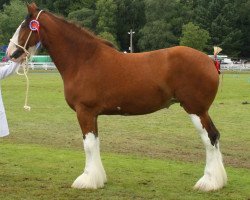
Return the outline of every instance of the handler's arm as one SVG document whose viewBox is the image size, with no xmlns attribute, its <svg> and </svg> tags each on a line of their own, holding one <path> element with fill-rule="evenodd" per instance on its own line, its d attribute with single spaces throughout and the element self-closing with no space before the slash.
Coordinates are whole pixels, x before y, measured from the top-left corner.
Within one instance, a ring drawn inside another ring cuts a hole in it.
<svg viewBox="0 0 250 200">
<path fill-rule="evenodd" d="M 9 62 L 11 63 L 4 66 L 5 67 L 0 67 L 0 80 L 3 79 L 8 76 L 16 72 L 20 64 L 21 63 L 15 62 Z"/>
</svg>

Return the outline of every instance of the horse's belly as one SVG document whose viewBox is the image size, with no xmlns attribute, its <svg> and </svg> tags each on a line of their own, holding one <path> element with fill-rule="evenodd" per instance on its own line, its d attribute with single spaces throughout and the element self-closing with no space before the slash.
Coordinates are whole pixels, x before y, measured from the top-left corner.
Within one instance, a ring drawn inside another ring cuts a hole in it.
<svg viewBox="0 0 250 200">
<path fill-rule="evenodd" d="M 159 89 L 157 90 L 151 90 L 147 89 L 149 90 L 142 90 L 138 91 L 128 92 L 125 95 L 119 94 L 116 95 L 120 97 L 118 98 L 113 98 L 108 104 L 103 114 L 111 114 L 130 115 L 139 115 L 146 114 L 154 112 L 163 108 L 169 107 L 173 102 L 172 95 L 171 97 L 170 93 Z M 119 99 L 118 101 L 116 100 Z"/>
</svg>

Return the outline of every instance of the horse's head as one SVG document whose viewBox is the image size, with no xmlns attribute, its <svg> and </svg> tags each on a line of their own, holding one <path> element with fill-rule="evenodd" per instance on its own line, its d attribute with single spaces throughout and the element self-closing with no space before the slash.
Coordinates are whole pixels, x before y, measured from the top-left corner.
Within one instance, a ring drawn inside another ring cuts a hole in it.
<svg viewBox="0 0 250 200">
<path fill-rule="evenodd" d="M 28 13 L 28 14 L 25 20 L 19 26 L 11 39 L 7 49 L 7 53 L 8 57 L 13 58 L 18 58 L 25 53 L 28 54 L 32 53 L 35 51 L 35 47 L 36 45 L 39 41 L 39 24 L 36 20 L 39 14 L 41 13 L 35 3 L 34 3 L 27 5 Z"/>
</svg>

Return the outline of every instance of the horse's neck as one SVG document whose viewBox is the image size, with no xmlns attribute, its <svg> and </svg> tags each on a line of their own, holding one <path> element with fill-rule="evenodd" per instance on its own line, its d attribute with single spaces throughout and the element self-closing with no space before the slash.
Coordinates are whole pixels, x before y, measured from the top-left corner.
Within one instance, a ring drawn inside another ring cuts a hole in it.
<svg viewBox="0 0 250 200">
<path fill-rule="evenodd" d="M 76 66 L 73 64 L 76 58 L 80 56 L 82 60 L 86 59 L 94 50 L 96 48 L 97 42 L 86 33 L 82 31 L 73 25 L 66 23 L 61 19 L 49 15 L 46 22 L 41 22 L 41 30 L 40 34 L 42 42 L 44 46 L 47 50 L 55 64 L 62 76 L 64 75 L 66 71 L 69 73 L 69 71 L 76 70 Z"/>
</svg>

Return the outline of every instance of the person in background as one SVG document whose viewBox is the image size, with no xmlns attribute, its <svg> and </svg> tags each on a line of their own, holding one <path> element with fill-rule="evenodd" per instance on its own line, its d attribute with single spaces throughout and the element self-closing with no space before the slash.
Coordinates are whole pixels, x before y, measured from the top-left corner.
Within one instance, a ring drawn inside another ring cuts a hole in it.
<svg viewBox="0 0 250 200">
<path fill-rule="evenodd" d="M 23 56 L 22 56 L 17 60 L 13 60 L 5 65 L 6 66 L 0 67 L 0 81 L 5 78 L 15 73 L 18 69 L 23 59 Z M 1 90 L 1 81 L 0 83 L 0 137 L 3 137 L 9 135 L 9 130 L 6 116 L 4 106 L 2 99 Z"/>
</svg>

